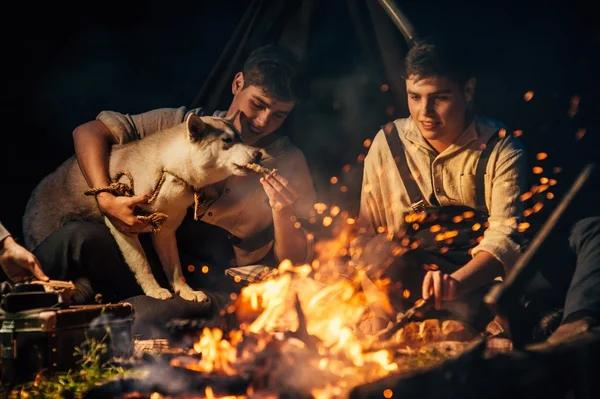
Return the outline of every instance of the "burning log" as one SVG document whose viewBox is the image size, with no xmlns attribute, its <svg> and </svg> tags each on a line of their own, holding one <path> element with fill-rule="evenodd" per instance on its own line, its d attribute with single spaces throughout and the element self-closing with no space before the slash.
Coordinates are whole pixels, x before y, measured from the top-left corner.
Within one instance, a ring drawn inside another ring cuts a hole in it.
<svg viewBox="0 0 600 399">
<path fill-rule="evenodd" d="M 461 322 L 454 320 L 447 320 L 441 321 L 437 319 L 426 319 L 422 321 L 410 322 L 396 332 L 388 340 L 381 340 L 376 335 L 371 344 L 365 347 L 364 352 L 374 352 L 382 350 L 399 350 L 406 347 L 413 348 L 413 352 L 423 347 L 434 345 L 453 345 L 457 347 L 463 347 L 478 339 L 480 335 L 467 325 Z"/>
</svg>

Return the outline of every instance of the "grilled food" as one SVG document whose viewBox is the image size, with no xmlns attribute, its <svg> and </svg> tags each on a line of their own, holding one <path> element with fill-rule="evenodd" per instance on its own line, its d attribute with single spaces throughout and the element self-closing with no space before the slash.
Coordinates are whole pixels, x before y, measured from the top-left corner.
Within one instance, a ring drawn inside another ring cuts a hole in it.
<svg viewBox="0 0 600 399">
<path fill-rule="evenodd" d="M 271 170 L 259 164 L 255 163 L 248 163 L 245 167 L 257 173 L 261 174 L 265 176 L 274 172 L 276 169 Z"/>
</svg>

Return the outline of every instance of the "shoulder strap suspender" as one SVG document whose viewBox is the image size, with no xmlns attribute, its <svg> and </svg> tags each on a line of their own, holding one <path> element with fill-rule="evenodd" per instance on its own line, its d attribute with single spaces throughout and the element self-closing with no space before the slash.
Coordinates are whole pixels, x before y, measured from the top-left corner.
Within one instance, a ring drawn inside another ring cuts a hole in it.
<svg viewBox="0 0 600 399">
<path fill-rule="evenodd" d="M 479 158 L 476 169 L 475 180 L 475 194 L 476 210 L 482 212 L 489 213 L 485 203 L 485 177 L 487 165 L 491 154 L 496 145 L 499 140 L 499 131 L 496 131 L 488 141 Z"/>
<path fill-rule="evenodd" d="M 408 166 L 404 149 L 397 129 L 394 123 L 390 122 L 383 127 L 386 139 L 406 190 L 411 202 L 411 207 L 416 211 L 425 210 L 425 205 L 424 198 L 413 177 Z M 485 180 L 486 168 L 491 154 L 496 145 L 499 140 L 499 130 L 490 139 L 485 146 L 479 158 L 476 169 L 475 182 L 475 194 L 476 210 L 482 212 L 488 213 L 485 201 Z"/>
<path fill-rule="evenodd" d="M 383 128 L 387 142 L 392 154 L 394 160 L 397 166 L 401 178 L 411 202 L 411 207 L 416 211 L 421 211 L 425 210 L 425 204 L 423 196 L 412 175 L 408 166 L 404 149 L 399 136 L 398 130 L 393 122 L 388 122 Z"/>
</svg>

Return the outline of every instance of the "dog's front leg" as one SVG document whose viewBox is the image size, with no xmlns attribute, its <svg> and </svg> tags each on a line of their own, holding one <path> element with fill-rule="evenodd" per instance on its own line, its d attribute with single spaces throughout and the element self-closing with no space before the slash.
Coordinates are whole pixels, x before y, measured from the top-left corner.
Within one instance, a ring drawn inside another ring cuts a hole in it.
<svg viewBox="0 0 600 399">
<path fill-rule="evenodd" d="M 154 247 L 158 255 L 164 270 L 175 293 L 187 300 L 199 302 L 207 301 L 208 297 L 202 291 L 194 291 L 185 281 L 182 271 L 176 240 L 175 231 L 164 226 L 159 232 L 153 234 L 153 241 Z"/>
<path fill-rule="evenodd" d="M 159 299 L 167 299 L 173 297 L 168 289 L 160 287 L 153 274 L 145 253 L 141 245 L 137 236 L 130 237 L 123 234 L 117 230 L 106 217 L 105 222 L 109 228 L 117 243 L 123 255 L 126 262 L 134 274 L 137 281 L 146 295 Z"/>
</svg>

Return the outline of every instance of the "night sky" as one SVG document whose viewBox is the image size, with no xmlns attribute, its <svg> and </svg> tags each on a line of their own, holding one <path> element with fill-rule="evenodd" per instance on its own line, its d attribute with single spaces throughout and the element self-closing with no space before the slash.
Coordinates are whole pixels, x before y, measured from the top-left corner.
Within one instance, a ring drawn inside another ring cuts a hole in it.
<svg viewBox="0 0 600 399">
<path fill-rule="evenodd" d="M 73 153 L 72 130 L 105 109 L 134 114 L 161 107 L 190 106 L 250 1 L 221 0 L 189 2 L 87 2 L 67 8 L 48 1 L 34 7 L 25 2 L 3 6 L 2 42 L 2 71 L 1 109 L 4 132 L 0 163 L 5 178 L 0 190 L 0 220 L 18 236 L 21 232 L 20 220 L 28 198 L 35 184 Z M 476 97 L 476 110 L 483 115 L 504 121 L 512 130 L 521 130 L 533 168 L 538 152 L 548 152 L 545 168 L 562 167 L 560 180 L 566 186 L 586 159 L 594 156 L 595 148 L 578 143 L 575 132 L 585 129 L 586 139 L 598 135 L 598 85 L 600 37 L 597 20 L 583 1 L 547 2 L 502 2 L 396 1 L 419 31 L 459 34 L 474 53 L 480 68 Z M 407 116 L 398 106 L 386 114 L 393 101 L 388 93 L 379 89 L 387 80 L 378 68 L 372 68 L 365 50 L 379 57 L 377 45 L 372 39 L 368 50 L 361 46 L 344 0 L 316 0 L 305 60 L 311 77 L 311 97 L 293 116 L 286 133 L 305 152 L 321 201 L 356 209 L 361 172 L 357 157 L 366 151 L 362 141 L 375 135 L 380 126 L 392 118 Z M 569 115 L 573 99 L 579 98 L 577 113 Z M 330 176 L 339 176 L 341 183 L 334 187 L 329 183 Z M 534 97 L 527 103 L 523 96 L 530 90 Z M 349 191 L 341 194 L 339 186 L 348 183 Z M 350 165 L 350 172 L 342 172 L 343 165 Z"/>
</svg>

